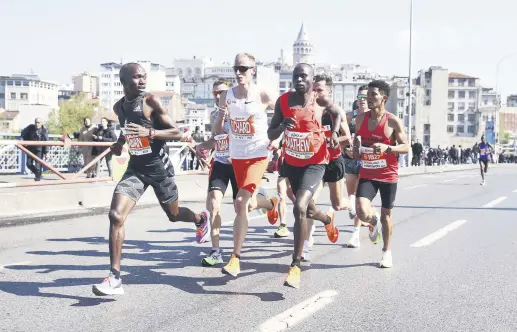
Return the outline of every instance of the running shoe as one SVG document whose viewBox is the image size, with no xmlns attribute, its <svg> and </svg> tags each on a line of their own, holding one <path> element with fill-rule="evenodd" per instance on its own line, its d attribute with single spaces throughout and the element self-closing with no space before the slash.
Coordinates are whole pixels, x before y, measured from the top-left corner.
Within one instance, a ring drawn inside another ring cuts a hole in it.
<svg viewBox="0 0 517 332">
<path fill-rule="evenodd" d="M 485 180 L 482 180 L 482 182 L 480 183 L 483 187 L 486 183 Z"/>
<path fill-rule="evenodd" d="M 237 276 L 240 272 L 240 259 L 235 256 L 235 254 L 232 254 L 231 258 L 227 265 L 223 267 L 222 272 L 226 274 L 232 275 L 233 277 L 237 277 Z"/>
<path fill-rule="evenodd" d="M 208 210 L 204 210 L 204 211 L 200 213 L 201 221 L 200 225 L 198 227 L 197 225 L 196 234 L 196 242 L 199 244 L 206 242 L 207 242 L 210 235 L 209 224 L 210 214 Z"/>
<path fill-rule="evenodd" d="M 389 268 L 393 267 L 392 256 L 391 250 L 387 250 L 389 251 L 383 252 L 383 254 L 382 259 L 380 263 L 380 267 L 383 268 Z"/>
<path fill-rule="evenodd" d="M 373 244 L 377 244 L 380 240 L 380 228 L 381 226 L 380 221 L 380 217 L 379 213 L 374 209 L 376 208 L 372 206 L 373 210 L 375 211 L 371 221 L 371 224 L 368 226 L 369 230 L 369 237 L 371 241 Z"/>
<path fill-rule="evenodd" d="M 304 241 L 304 246 L 302 251 L 302 255 L 301 259 L 304 261 L 310 261 L 310 247 L 308 245 L 308 241 Z"/>
<path fill-rule="evenodd" d="M 284 238 L 289 236 L 290 234 L 290 232 L 287 226 L 282 224 L 280 224 L 276 232 L 274 233 L 274 237 L 277 238 Z"/>
<path fill-rule="evenodd" d="M 279 200 L 277 197 L 273 197 L 269 200 L 272 202 L 273 206 L 273 207 L 271 210 L 267 211 L 268 220 L 271 225 L 272 225 L 276 224 L 279 215 L 278 212 L 278 206 Z"/>
<path fill-rule="evenodd" d="M 334 217 L 335 215 L 333 210 L 326 213 L 331 218 L 331 220 L 330 224 L 324 226 L 327 233 L 328 239 L 329 237 L 330 242 L 334 243 L 337 242 L 339 235 L 339 229 L 335 226 L 334 221 Z"/>
<path fill-rule="evenodd" d="M 313 224 L 309 232 L 309 237 L 308 244 L 309 248 L 313 246 L 315 242 L 314 235 L 313 237 L 316 227 L 314 223 Z"/>
<path fill-rule="evenodd" d="M 99 296 L 114 295 L 123 295 L 124 291 L 122 287 L 122 282 L 121 278 L 117 279 L 111 271 L 108 276 L 100 284 L 92 285 L 92 291 L 95 295 Z"/>
<path fill-rule="evenodd" d="M 284 286 L 289 286 L 297 289 L 300 287 L 301 271 L 301 269 L 297 266 L 291 266 L 289 270 L 288 275 L 284 282 Z"/>
<path fill-rule="evenodd" d="M 212 250 L 209 255 L 202 260 L 202 266 L 206 267 L 210 267 L 215 265 L 224 263 L 223 260 L 222 250 L 217 251 L 213 250 Z"/>
<path fill-rule="evenodd" d="M 257 192 L 257 195 L 260 195 L 266 198 L 267 198 L 267 194 L 265 190 L 261 187 L 260 187 Z M 269 211 L 265 208 L 256 209 L 258 210 L 256 211 L 261 215 L 266 215 L 268 212 Z"/>
<path fill-rule="evenodd" d="M 347 246 L 350 248 L 360 248 L 360 231 L 357 231 L 357 230 L 353 232 L 351 237 L 349 241 Z"/>
</svg>

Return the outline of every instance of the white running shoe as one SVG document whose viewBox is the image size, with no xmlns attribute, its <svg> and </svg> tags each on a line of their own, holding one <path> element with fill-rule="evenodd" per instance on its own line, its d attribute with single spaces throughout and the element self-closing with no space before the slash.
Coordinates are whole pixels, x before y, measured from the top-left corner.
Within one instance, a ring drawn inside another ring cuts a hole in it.
<svg viewBox="0 0 517 332">
<path fill-rule="evenodd" d="M 316 227 L 314 223 L 313 224 L 313 225 L 310 230 L 309 238 L 308 243 L 308 247 L 311 248 L 314 244 L 315 242 L 313 234 L 314 234 Z"/>
<path fill-rule="evenodd" d="M 481 180 L 483 181 L 479 184 L 483 186 L 486 184 L 485 180 Z"/>
<path fill-rule="evenodd" d="M 121 278 L 117 279 L 111 271 L 108 276 L 100 284 L 92 285 L 92 291 L 95 295 L 99 296 L 114 295 L 123 295 L 124 291 L 122 287 L 122 282 Z"/>
<path fill-rule="evenodd" d="M 380 266 L 382 268 L 389 268 L 393 267 L 392 256 L 391 250 L 387 250 L 386 252 L 383 252 L 382 261 L 381 259 Z"/>
<path fill-rule="evenodd" d="M 310 249 L 308 245 L 308 241 L 305 241 L 304 243 L 304 247 L 302 253 L 302 261 L 310 261 L 310 252 L 309 254 Z"/>
<path fill-rule="evenodd" d="M 378 212 L 377 211 L 373 217 L 372 218 L 372 223 L 376 224 L 373 227 L 372 225 L 368 226 L 369 230 L 369 235 L 370 239 L 373 244 L 377 244 L 380 240 L 380 228 L 381 230 L 380 216 Z"/>
<path fill-rule="evenodd" d="M 360 231 L 355 230 L 352 234 L 352 235 L 348 243 L 348 247 L 351 248 L 360 248 Z"/>
</svg>

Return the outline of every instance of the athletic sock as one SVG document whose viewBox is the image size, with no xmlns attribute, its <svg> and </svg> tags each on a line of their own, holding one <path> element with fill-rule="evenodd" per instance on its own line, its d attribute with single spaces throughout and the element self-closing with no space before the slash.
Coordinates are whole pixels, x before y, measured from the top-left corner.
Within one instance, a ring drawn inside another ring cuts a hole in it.
<svg viewBox="0 0 517 332">
<path fill-rule="evenodd" d="M 212 248 L 212 252 L 219 253 L 221 252 L 220 248 Z"/>
<path fill-rule="evenodd" d="M 287 226 L 286 223 L 280 223 L 280 227 L 286 227 Z"/>
<path fill-rule="evenodd" d="M 238 259 L 240 260 L 241 256 L 237 254 L 234 253 L 233 255 Z"/>
<path fill-rule="evenodd" d="M 112 272 L 116 279 L 120 279 L 120 271 L 117 270 L 113 268 L 111 268 L 111 272 Z"/>
<path fill-rule="evenodd" d="M 332 219 L 330 218 L 332 217 L 328 216 L 327 217 L 326 221 L 322 222 L 325 224 L 323 225 L 327 225 L 331 224 Z"/>
</svg>

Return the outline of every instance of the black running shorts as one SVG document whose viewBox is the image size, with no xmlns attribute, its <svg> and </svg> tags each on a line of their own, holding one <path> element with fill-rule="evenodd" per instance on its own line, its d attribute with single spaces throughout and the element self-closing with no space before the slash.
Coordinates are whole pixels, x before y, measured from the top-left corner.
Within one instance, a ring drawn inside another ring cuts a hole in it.
<svg viewBox="0 0 517 332">
<path fill-rule="evenodd" d="M 319 186 L 322 180 L 323 176 L 325 172 L 325 164 L 310 165 L 302 167 L 297 167 L 290 165 L 286 163 L 285 166 L 286 174 L 292 188 L 292 192 L 296 195 L 298 190 L 309 190 L 313 194 L 315 193 Z"/>
<path fill-rule="evenodd" d="M 327 183 L 334 183 L 339 181 L 344 178 L 345 174 L 345 164 L 344 160 L 342 156 L 334 160 L 331 160 L 327 166 L 326 164 L 326 169 L 323 177 L 323 181 Z"/>
<path fill-rule="evenodd" d="M 368 198 L 371 202 L 374 199 L 378 192 L 380 192 L 382 207 L 386 209 L 392 209 L 395 201 L 397 188 L 397 183 L 391 183 L 371 180 L 360 178 L 359 181 L 357 190 L 356 197 Z"/>
<path fill-rule="evenodd" d="M 488 169 L 488 159 L 479 159 L 480 166 L 482 163 L 484 166 L 484 172 L 486 173 Z"/>
<path fill-rule="evenodd" d="M 215 161 L 212 165 L 210 170 L 208 186 L 208 192 L 216 190 L 222 191 L 223 196 L 228 188 L 228 184 L 231 183 L 233 195 L 233 199 L 235 200 L 239 189 L 237 183 L 234 172 L 233 166 L 230 164 L 226 164 L 219 162 Z"/>
<path fill-rule="evenodd" d="M 178 189 L 175 181 L 174 172 L 171 170 L 167 171 L 163 176 L 154 176 L 150 177 L 145 175 L 130 168 L 128 168 L 124 174 L 121 180 L 115 188 L 115 193 L 127 196 L 136 202 L 138 201 L 145 192 L 148 186 L 152 186 L 160 203 L 165 204 L 178 200 Z"/>
</svg>

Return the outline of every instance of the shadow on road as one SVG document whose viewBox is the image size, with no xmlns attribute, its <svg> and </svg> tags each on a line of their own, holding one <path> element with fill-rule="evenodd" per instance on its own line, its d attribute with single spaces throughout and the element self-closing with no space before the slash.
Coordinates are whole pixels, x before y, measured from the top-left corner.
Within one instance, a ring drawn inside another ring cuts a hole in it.
<svg viewBox="0 0 517 332">
<path fill-rule="evenodd" d="M 251 227 L 242 253 L 241 272 L 237 280 L 219 272 L 222 265 L 215 268 L 204 268 L 200 266 L 201 256 L 209 249 L 195 245 L 194 238 L 188 238 L 181 241 L 160 241 L 126 240 L 123 247 L 122 276 L 125 285 L 167 285 L 191 294 L 206 294 L 240 296 L 245 295 L 258 297 L 261 301 L 280 301 L 285 299 L 281 292 L 244 292 L 243 288 L 252 289 L 262 281 L 266 282 L 271 279 L 271 273 L 284 275 L 288 270 L 288 263 L 275 263 L 289 260 L 292 250 L 292 239 L 273 239 L 268 231 L 268 227 Z M 17 266 L 10 266 L 5 269 L 24 271 L 33 271 L 37 274 L 59 273 L 65 271 L 109 271 L 108 241 L 103 237 L 64 238 L 47 239 L 51 242 L 67 242 L 74 248 L 74 242 L 96 247 L 88 250 L 30 251 L 26 254 L 46 256 L 72 256 L 75 264 L 57 264 Z M 60 278 L 50 282 L 0 281 L 0 291 L 20 296 L 32 296 L 76 300 L 71 306 L 94 306 L 115 300 L 109 298 L 89 297 L 61 294 L 61 288 L 80 286 L 89 288 L 92 284 L 100 282 L 101 278 Z M 84 265 L 80 263 L 86 257 L 102 257 L 106 259 L 106 265 Z M 328 269 L 352 267 L 356 266 L 312 264 L 310 269 Z M 183 276 L 185 267 L 199 267 L 194 276 Z M 231 231 L 224 230 L 222 236 L 225 240 L 231 240 Z M 247 279 L 248 276 L 262 274 L 259 278 Z M 144 262 L 145 265 L 131 264 L 131 261 Z M 175 231 L 194 231 L 191 229 L 175 229 Z M 215 287 L 231 288 L 229 289 L 212 289 Z M 101 251 L 97 250 L 98 245 L 103 247 Z M 178 271 L 178 275 L 173 275 L 174 271 Z M 231 252 L 228 248 L 225 253 Z M 95 272 L 96 276 L 103 277 Z"/>
</svg>

